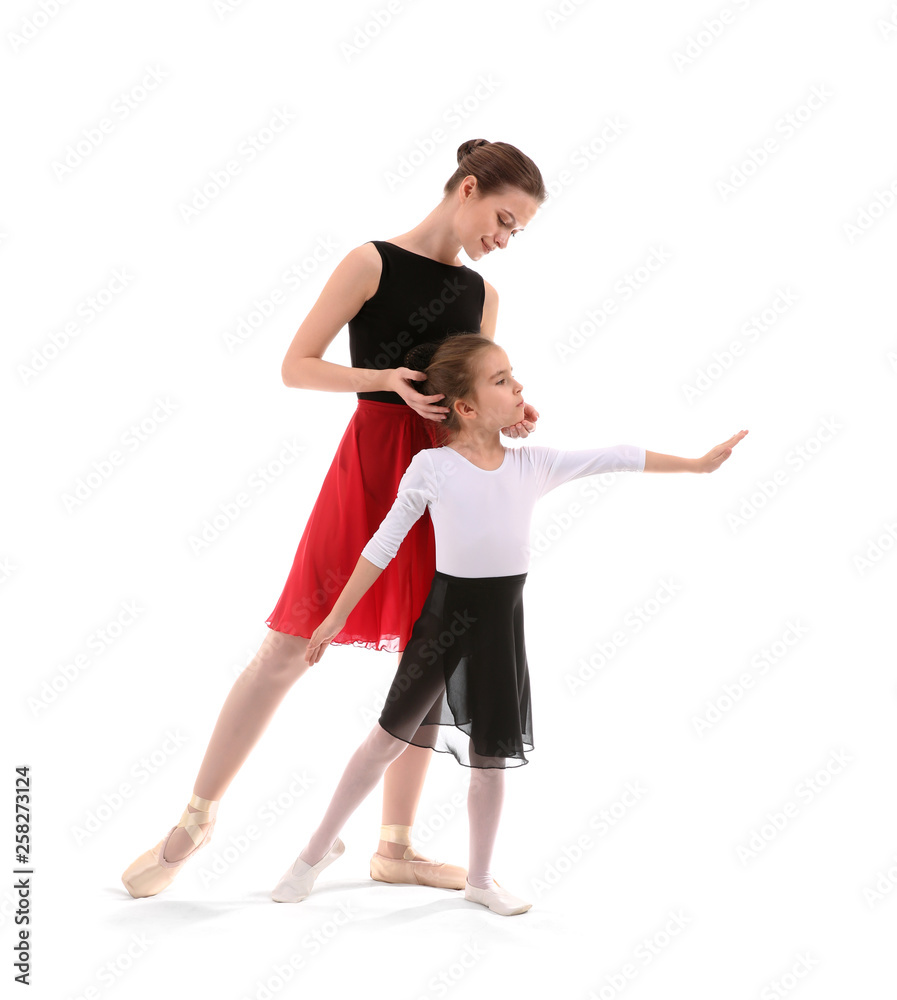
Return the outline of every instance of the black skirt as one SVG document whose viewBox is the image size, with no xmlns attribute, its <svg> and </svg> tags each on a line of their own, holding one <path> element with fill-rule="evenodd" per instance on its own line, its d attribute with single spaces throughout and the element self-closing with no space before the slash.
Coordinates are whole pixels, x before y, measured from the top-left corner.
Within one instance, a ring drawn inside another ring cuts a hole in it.
<svg viewBox="0 0 897 1000">
<path fill-rule="evenodd" d="M 522 593 L 527 574 L 479 578 L 456 577 L 437 571 L 421 613 L 413 627 L 378 723 L 390 734 L 410 744 L 452 754 L 461 765 L 469 767 L 512 767 L 528 763 L 523 750 L 533 748 L 530 686 L 525 647 Z"/>
</svg>

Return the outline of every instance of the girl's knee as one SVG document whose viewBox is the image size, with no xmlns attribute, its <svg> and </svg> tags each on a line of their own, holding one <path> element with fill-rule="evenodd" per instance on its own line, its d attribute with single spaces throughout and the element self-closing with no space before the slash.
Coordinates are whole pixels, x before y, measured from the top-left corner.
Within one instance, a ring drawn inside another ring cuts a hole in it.
<svg viewBox="0 0 897 1000">
<path fill-rule="evenodd" d="M 501 767 L 470 767 L 470 785 L 475 789 L 487 789 L 494 788 L 501 784 L 504 779 L 505 772 L 505 768 Z"/>
<path fill-rule="evenodd" d="M 387 732 L 380 724 L 376 723 L 369 734 L 366 741 L 369 750 L 382 758 L 394 759 L 401 754 L 408 744 Z"/>
</svg>

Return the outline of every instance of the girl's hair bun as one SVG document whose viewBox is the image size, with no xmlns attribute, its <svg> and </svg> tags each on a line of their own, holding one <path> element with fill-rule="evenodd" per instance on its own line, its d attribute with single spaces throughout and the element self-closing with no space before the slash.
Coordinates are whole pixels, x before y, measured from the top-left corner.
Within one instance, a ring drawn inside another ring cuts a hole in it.
<svg viewBox="0 0 897 1000">
<path fill-rule="evenodd" d="M 457 161 L 459 165 L 465 157 L 481 146 L 488 145 L 490 141 L 483 139 L 466 140 L 458 149 L 457 154 Z"/>
<path fill-rule="evenodd" d="M 440 344 L 433 342 L 427 342 L 413 346 L 404 356 L 404 366 L 416 371 L 425 372 Z M 420 391 L 426 380 L 415 380 L 411 384 Z"/>
</svg>

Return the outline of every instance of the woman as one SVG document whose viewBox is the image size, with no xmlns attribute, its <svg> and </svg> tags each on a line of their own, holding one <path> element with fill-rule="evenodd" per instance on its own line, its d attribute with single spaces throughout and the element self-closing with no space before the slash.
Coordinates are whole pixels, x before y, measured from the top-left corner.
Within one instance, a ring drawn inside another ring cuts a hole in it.
<svg viewBox="0 0 897 1000">
<path fill-rule="evenodd" d="M 270 629 L 258 652 L 235 683 L 222 708 L 199 771 L 192 796 L 179 821 L 158 844 L 135 860 L 121 877 L 133 897 L 155 895 L 169 885 L 186 860 L 210 839 L 221 797 L 266 728 L 283 697 L 308 666 L 304 656 L 310 635 L 330 611 L 365 545 L 392 505 L 402 476 L 414 453 L 436 445 L 435 424 L 445 418 L 440 394 L 423 396 L 407 381 L 424 379 L 424 374 L 405 367 L 387 367 L 417 343 L 437 342 L 456 332 L 473 331 L 494 339 L 498 294 L 476 272 L 457 261 L 459 247 L 474 261 L 500 248 L 527 225 L 547 196 L 541 174 L 533 161 L 510 144 L 477 139 L 458 147 L 458 167 L 446 183 L 442 202 L 416 227 L 389 241 L 371 241 L 353 249 L 339 264 L 289 346 L 282 368 L 283 382 L 291 387 L 357 393 L 357 402 L 305 529 L 281 597 L 267 621 Z M 355 607 L 334 642 L 400 652 L 405 648 L 436 570 L 433 525 L 425 515 L 409 533 L 389 567 Z M 428 859 L 412 848 L 410 834 L 432 750 L 410 746 L 385 772 L 381 838 L 370 864 L 373 879 L 463 889 L 467 870 Z M 323 361 L 324 351 L 345 324 L 349 327 L 351 368 Z M 508 437 L 527 437 L 539 415 L 528 403 L 519 422 L 502 429 Z"/>
</svg>

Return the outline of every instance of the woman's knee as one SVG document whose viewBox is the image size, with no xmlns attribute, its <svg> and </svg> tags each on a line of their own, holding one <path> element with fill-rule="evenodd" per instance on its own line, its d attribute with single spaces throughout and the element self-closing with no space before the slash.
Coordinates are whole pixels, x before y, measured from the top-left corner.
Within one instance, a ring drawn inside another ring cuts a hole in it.
<svg viewBox="0 0 897 1000">
<path fill-rule="evenodd" d="M 304 658 L 308 642 L 307 638 L 274 631 L 270 629 L 258 651 L 244 672 L 249 674 L 251 678 L 265 684 L 290 685 L 301 676 L 309 667 Z"/>
</svg>

